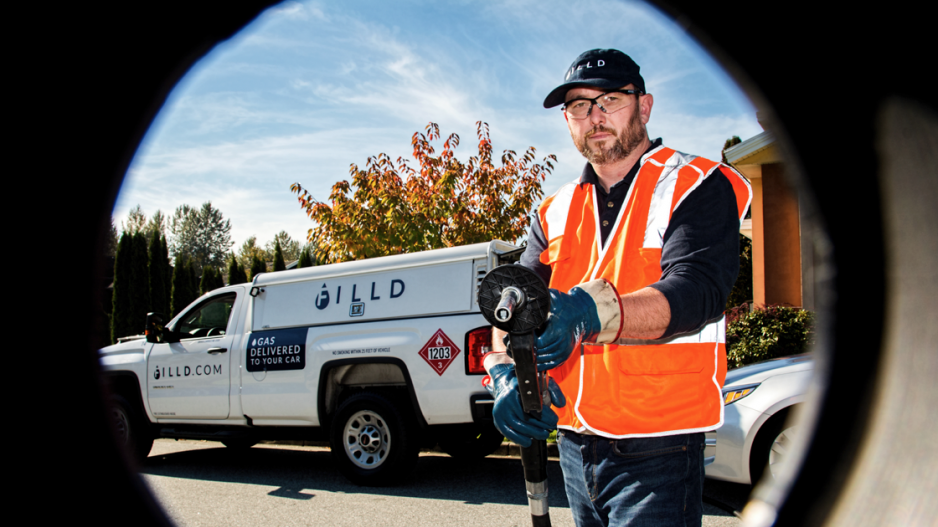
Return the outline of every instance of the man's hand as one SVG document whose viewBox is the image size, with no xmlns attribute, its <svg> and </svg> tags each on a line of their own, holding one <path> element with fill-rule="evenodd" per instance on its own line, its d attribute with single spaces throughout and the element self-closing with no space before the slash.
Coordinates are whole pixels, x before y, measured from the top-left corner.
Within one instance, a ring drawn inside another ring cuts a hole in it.
<svg viewBox="0 0 938 527">
<path fill-rule="evenodd" d="M 550 290 L 551 306 L 546 325 L 538 335 L 535 344 L 539 372 L 560 366 L 581 343 L 605 343 L 617 340 L 622 326 L 622 312 L 621 301 L 613 286 L 605 280 L 595 280 L 573 288 L 566 294 L 554 289 Z"/>
<path fill-rule="evenodd" d="M 495 400 L 493 412 L 493 416 L 496 427 L 510 440 L 524 447 L 529 447 L 534 439 L 543 440 L 557 427 L 558 417 L 548 404 L 544 405 L 541 414 L 541 420 L 535 419 L 524 412 L 521 403 L 516 375 L 513 364 L 496 364 L 488 370 L 492 382 L 486 386 L 492 393 Z M 552 406 L 563 407 L 567 403 L 559 387 L 553 379 L 549 379 L 548 386 Z"/>
</svg>

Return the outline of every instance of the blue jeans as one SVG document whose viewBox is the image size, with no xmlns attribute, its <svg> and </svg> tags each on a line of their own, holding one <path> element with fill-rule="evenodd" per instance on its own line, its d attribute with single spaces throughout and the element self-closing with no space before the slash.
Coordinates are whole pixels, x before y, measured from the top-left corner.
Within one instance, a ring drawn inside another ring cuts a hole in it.
<svg viewBox="0 0 938 527">
<path fill-rule="evenodd" d="M 561 429 L 558 433 L 558 445 L 567 496 L 577 526 L 640 526 L 645 527 L 700 526 L 702 521 L 702 492 L 704 476 L 703 453 L 704 433 L 647 438 L 614 440 L 598 436 L 579 434 Z"/>
</svg>

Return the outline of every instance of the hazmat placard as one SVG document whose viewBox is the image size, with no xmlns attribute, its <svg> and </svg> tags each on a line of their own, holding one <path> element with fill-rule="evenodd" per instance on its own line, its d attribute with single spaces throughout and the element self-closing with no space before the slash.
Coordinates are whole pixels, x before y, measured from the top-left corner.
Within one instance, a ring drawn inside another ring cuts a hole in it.
<svg viewBox="0 0 938 527">
<path fill-rule="evenodd" d="M 441 376 L 460 352 L 460 350 L 440 328 L 419 351 L 419 355 Z"/>
</svg>

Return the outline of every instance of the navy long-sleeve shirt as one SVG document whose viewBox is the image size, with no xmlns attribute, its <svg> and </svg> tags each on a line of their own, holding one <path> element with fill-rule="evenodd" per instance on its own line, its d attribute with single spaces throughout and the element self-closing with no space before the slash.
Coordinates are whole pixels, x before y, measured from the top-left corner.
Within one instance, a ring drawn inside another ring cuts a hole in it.
<svg viewBox="0 0 938 527">
<path fill-rule="evenodd" d="M 674 211 L 664 235 L 661 258 L 662 275 L 659 281 L 649 286 L 662 293 L 670 304 L 671 319 L 663 337 L 694 331 L 722 314 L 728 295 L 736 280 L 739 263 L 739 223 L 735 193 L 727 178 L 714 173 L 686 197 Z M 605 244 L 640 165 L 637 163 L 623 179 L 611 187 L 607 194 L 603 189 L 591 165 L 587 163 L 580 178 L 580 184 L 592 183 L 600 209 L 600 222 L 601 240 Z M 529 232 L 527 249 L 521 257 L 521 264 L 535 271 L 549 284 L 552 268 L 540 262 L 539 256 L 548 246 L 540 221 L 534 221 Z M 660 146 L 660 138 L 654 141 L 649 151 Z"/>
</svg>

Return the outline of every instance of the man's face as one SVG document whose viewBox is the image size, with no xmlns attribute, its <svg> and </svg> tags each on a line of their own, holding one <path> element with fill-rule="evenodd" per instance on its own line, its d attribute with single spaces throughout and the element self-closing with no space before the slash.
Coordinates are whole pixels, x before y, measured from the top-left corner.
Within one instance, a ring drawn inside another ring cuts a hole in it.
<svg viewBox="0 0 938 527">
<path fill-rule="evenodd" d="M 647 136 L 645 125 L 650 114 L 651 104 L 651 95 L 623 95 L 634 98 L 631 105 L 609 115 L 594 104 L 589 116 L 583 119 L 566 118 L 575 145 L 592 165 L 601 165 L 614 163 L 629 156 L 636 148 L 640 147 Z M 567 92 L 565 100 L 569 101 L 578 98 L 594 98 L 609 91 L 592 88 L 574 88 Z M 635 89 L 631 84 L 621 89 Z"/>
</svg>

